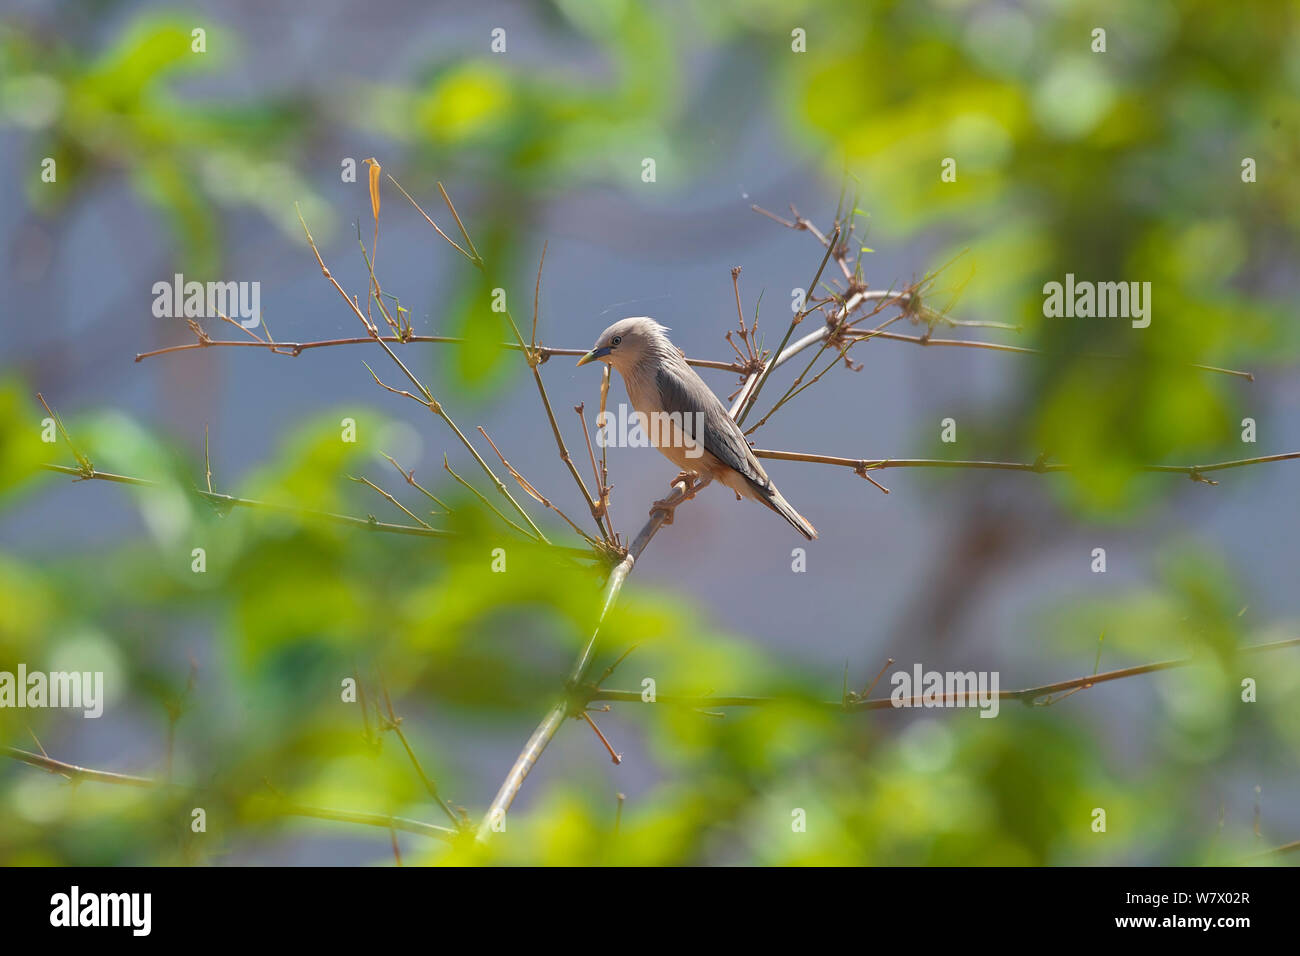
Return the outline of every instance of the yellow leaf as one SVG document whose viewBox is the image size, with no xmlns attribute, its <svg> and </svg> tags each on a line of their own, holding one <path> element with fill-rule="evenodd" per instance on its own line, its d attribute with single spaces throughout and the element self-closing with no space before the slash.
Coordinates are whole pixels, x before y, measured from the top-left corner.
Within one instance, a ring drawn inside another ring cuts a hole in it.
<svg viewBox="0 0 1300 956">
<path fill-rule="evenodd" d="M 363 161 L 369 166 L 369 188 L 373 215 L 377 226 L 380 212 L 380 195 L 379 188 L 381 169 L 380 163 L 375 158 L 368 158 Z"/>
</svg>

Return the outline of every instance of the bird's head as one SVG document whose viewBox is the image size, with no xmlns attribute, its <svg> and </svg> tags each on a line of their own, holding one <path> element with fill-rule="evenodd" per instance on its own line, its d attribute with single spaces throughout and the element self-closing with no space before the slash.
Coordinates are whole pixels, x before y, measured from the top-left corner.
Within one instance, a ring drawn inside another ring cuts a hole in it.
<svg viewBox="0 0 1300 956">
<path fill-rule="evenodd" d="M 581 366 L 594 361 L 605 362 L 623 373 L 658 354 L 668 352 L 673 348 L 666 335 L 667 329 L 649 317 L 629 317 L 615 322 L 600 334 L 594 347 L 579 359 L 576 365 Z"/>
</svg>

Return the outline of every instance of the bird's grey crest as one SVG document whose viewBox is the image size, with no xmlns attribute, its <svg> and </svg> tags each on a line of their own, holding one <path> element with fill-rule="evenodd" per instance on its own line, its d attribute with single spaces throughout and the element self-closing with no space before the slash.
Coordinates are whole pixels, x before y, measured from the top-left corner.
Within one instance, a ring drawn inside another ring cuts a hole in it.
<svg viewBox="0 0 1300 956">
<path fill-rule="evenodd" d="M 592 349 L 578 361 L 579 366 L 595 361 L 603 360 L 621 370 L 635 363 L 645 360 L 647 356 L 673 349 L 666 333 L 670 330 L 649 317 L 628 317 L 615 322 L 601 333 Z"/>
<path fill-rule="evenodd" d="M 578 366 L 601 360 L 621 372 L 633 408 L 648 419 L 669 420 L 668 441 L 655 442 L 657 449 L 686 472 L 723 483 L 739 496 L 757 500 L 781 515 L 806 538 L 816 538 L 816 529 L 785 500 L 765 472 L 742 431 L 719 400 L 665 334 L 668 330 L 650 317 L 629 317 L 615 322 L 600 334 L 594 347 L 579 359 Z"/>
</svg>

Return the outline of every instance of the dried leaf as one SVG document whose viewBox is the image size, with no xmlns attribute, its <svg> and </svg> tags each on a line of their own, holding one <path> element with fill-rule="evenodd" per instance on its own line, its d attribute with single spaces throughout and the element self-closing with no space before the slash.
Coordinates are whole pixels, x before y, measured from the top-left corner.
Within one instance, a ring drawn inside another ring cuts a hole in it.
<svg viewBox="0 0 1300 956">
<path fill-rule="evenodd" d="M 380 210 L 380 197 L 379 186 L 382 166 L 375 158 L 368 158 L 363 161 L 369 166 L 369 186 L 373 217 L 378 224 Z"/>
</svg>

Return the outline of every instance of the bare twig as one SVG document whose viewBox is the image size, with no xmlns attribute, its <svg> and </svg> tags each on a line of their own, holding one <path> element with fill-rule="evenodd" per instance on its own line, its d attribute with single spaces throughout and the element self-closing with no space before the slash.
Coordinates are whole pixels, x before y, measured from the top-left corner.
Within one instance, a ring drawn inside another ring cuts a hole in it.
<svg viewBox="0 0 1300 956">
<path fill-rule="evenodd" d="M 395 712 L 386 686 L 381 686 L 387 711 L 385 717 L 383 729 L 393 731 L 401 743 L 412 765 L 431 797 L 444 812 L 455 827 L 459 829 L 465 821 L 454 812 L 450 804 L 442 797 L 436 784 L 427 774 L 409 742 L 401 726 L 402 720 Z"/>
<path fill-rule="evenodd" d="M 614 529 L 609 508 L 609 494 L 612 489 L 608 484 L 608 475 L 604 456 L 605 448 L 602 444 L 602 455 L 600 467 L 597 464 L 590 434 L 585 418 L 585 405 L 581 403 L 573 408 L 581 423 L 597 490 L 597 517 L 604 520 L 606 541 L 617 546 L 618 536 Z"/>
<path fill-rule="evenodd" d="M 448 841 L 455 838 L 457 830 L 399 817 L 376 813 L 330 809 L 278 801 L 275 809 L 282 815 L 307 817 L 395 829 Z M 88 781 L 150 789 L 176 786 L 147 777 L 91 769 L 5 745 L 3 752 L 5 756 L 74 781 Z M 201 792 L 199 788 L 176 788 Z"/>
<path fill-rule="evenodd" d="M 380 522 L 372 518 L 364 518 L 300 508 L 294 506 L 239 497 L 225 494 L 208 492 L 194 487 L 193 494 L 221 508 L 239 507 L 271 510 L 309 519 L 327 521 L 371 531 L 430 537 L 448 537 L 452 532 L 434 528 L 403 525 Z M 87 473 L 78 468 L 47 463 L 40 466 L 45 470 L 73 476 L 80 480 L 98 480 L 136 486 L 157 486 L 161 482 L 94 470 Z"/>
<path fill-rule="evenodd" d="M 541 540 L 527 530 L 517 524 L 504 514 L 473 486 L 451 468 L 446 455 L 444 455 L 444 468 L 455 480 L 472 493 L 488 508 L 509 526 L 531 540 L 536 541 Z"/>
<path fill-rule="evenodd" d="M 461 337 L 411 334 L 404 336 L 395 335 L 343 337 L 324 340 L 300 342 L 275 342 L 211 339 L 165 347 L 136 354 L 136 362 L 163 355 L 212 348 L 230 347 L 237 348 L 263 348 L 275 353 L 295 357 L 304 352 L 324 348 L 372 344 L 378 341 L 395 345 L 418 344 L 464 344 L 465 340 Z M 582 357 L 589 349 L 555 347 L 538 345 L 532 350 L 542 363 L 553 357 Z M 696 367 L 736 373 L 746 371 L 743 366 L 735 362 L 695 358 L 686 358 L 688 363 Z M 503 342 L 498 344 L 499 348 L 518 351 L 527 350 L 528 346 L 521 347 L 518 343 Z"/>
<path fill-rule="evenodd" d="M 835 456 L 757 448 L 752 451 L 757 457 L 778 460 L 810 462 L 851 468 L 865 478 L 868 471 L 896 468 L 955 468 L 1016 471 L 1037 473 L 1064 472 L 1074 470 L 1076 466 L 1066 463 L 1050 463 L 1041 458 L 1033 462 L 1017 462 L 981 460 L 907 459 L 854 459 Z M 1203 477 L 1207 473 L 1261 464 L 1300 459 L 1300 451 L 1199 465 L 1136 465 L 1135 470 L 1143 472 L 1183 474 L 1195 481 L 1213 485 L 1218 483 Z"/>
<path fill-rule="evenodd" d="M 395 459 L 385 453 L 381 453 L 398 471 L 409 484 L 414 487 L 446 512 L 450 513 L 452 509 L 436 496 L 423 487 L 419 482 L 414 479 L 414 469 L 407 470 L 397 463 Z"/>
<path fill-rule="evenodd" d="M 212 475 L 209 446 L 209 433 L 207 424 L 205 422 L 204 437 L 204 447 L 205 467 L 207 490 L 210 494 L 213 490 L 212 485 Z"/>
<path fill-rule="evenodd" d="M 506 314 L 531 371 L 557 447 L 559 455 L 577 486 L 601 535 L 608 543 L 612 543 L 611 533 L 601 524 L 601 509 L 596 498 L 591 495 L 568 450 L 548 396 L 540 371 L 540 360 L 531 347 L 525 347 L 522 336 L 508 309 Z M 535 343 L 539 309 L 540 285 L 545 258 L 546 245 L 544 244 L 537 275 L 534 300 L 532 338 Z M 549 507 L 554 507 L 547 502 L 543 501 Z M 566 521 L 570 520 L 560 512 Z"/>
<path fill-rule="evenodd" d="M 746 386 L 741 392 L 731 410 L 732 416 L 738 424 L 743 424 L 745 418 L 772 372 L 779 363 L 779 358 L 784 352 L 795 329 L 810 312 L 812 307 L 805 302 L 805 307 L 794 316 L 776 352 L 776 356 L 765 364 L 763 371 L 751 374 Z M 834 243 L 840 234 L 838 228 L 833 235 L 807 293 L 810 298 L 832 253 Z"/>
<path fill-rule="evenodd" d="M 403 505 L 391 494 L 365 477 L 350 476 L 350 480 L 366 485 L 383 497 L 421 526 L 428 529 L 430 526 Z"/>
<path fill-rule="evenodd" d="M 163 355 L 213 348 L 261 348 L 277 354 L 295 357 L 307 351 L 324 348 L 372 344 L 377 341 L 399 345 L 420 343 L 425 344 L 464 344 L 464 338 L 449 336 L 408 334 L 404 336 L 346 337 L 314 341 L 292 342 L 281 341 L 277 342 L 208 339 L 175 345 L 139 353 L 135 357 L 136 362 Z M 896 333 L 848 330 L 845 334 L 863 338 L 877 338 L 926 346 L 972 348 L 1027 355 L 1043 355 L 1045 351 L 1037 348 L 982 341 L 937 338 Z M 686 361 L 694 367 L 743 374 L 748 372 L 747 366 L 738 360 L 728 361 L 687 357 Z M 552 357 L 581 357 L 590 349 L 566 348 L 537 345 L 534 351 L 542 362 Z M 1252 382 L 1256 379 L 1251 372 L 1193 363 L 1187 367 L 1208 372 L 1242 378 Z M 1124 358 L 1118 355 L 1099 353 L 1083 353 L 1082 357 L 1107 360 Z M 498 343 L 502 349 L 519 350 L 517 343 Z M 878 293 L 870 292 L 864 297 L 868 298 Z"/>
<path fill-rule="evenodd" d="M 435 231 L 454 248 L 473 263 L 478 264 L 477 257 L 463 248 L 448 236 L 428 215 L 401 185 L 388 173 L 388 178 L 417 210 Z"/>
<path fill-rule="evenodd" d="M 540 492 L 511 465 L 482 426 L 478 426 L 478 430 L 489 443 L 500 459 L 502 464 L 525 492 L 549 509 L 554 511 L 579 535 L 590 544 L 596 544 L 595 539 L 583 532 L 571 518 L 558 506 Z"/>
<path fill-rule="evenodd" d="M 407 367 L 361 311 L 354 300 L 350 298 L 326 266 L 306 223 L 299 210 L 298 216 L 309 245 L 324 276 L 347 303 L 354 314 L 367 330 L 372 341 L 378 344 L 405 375 L 423 397 L 423 404 L 444 421 L 474 458 L 502 496 L 506 498 L 534 532 L 545 542 L 544 535 L 498 477 L 441 405 L 423 384 Z"/>
<path fill-rule="evenodd" d="M 1018 700 L 1032 706 L 1043 706 L 1043 699 L 1064 691 L 1090 688 L 1094 685 L 1160 671 L 1184 667 L 1199 662 L 1200 658 L 1182 658 L 1151 663 L 1078 677 L 1028 688 L 986 694 L 984 699 Z M 849 695 L 849 699 L 837 701 L 811 701 L 818 705 L 852 712 L 920 707 L 928 700 L 928 706 L 970 706 L 978 702 L 978 692 L 973 690 L 924 697 L 916 696 L 895 701 L 892 697 L 853 699 L 856 695 Z M 792 698 L 752 696 L 706 696 L 702 697 L 657 695 L 656 702 L 695 708 L 710 707 L 747 707 L 789 702 Z M 641 691 L 598 688 L 592 691 L 590 699 L 594 701 L 629 702 L 643 702 Z M 1247 655 L 1267 652 L 1300 646 L 1300 638 L 1239 647 L 1237 653 Z"/>
<path fill-rule="evenodd" d="M 699 480 L 690 488 L 685 477 L 679 477 L 663 502 L 664 507 L 655 510 L 629 547 L 626 554 L 612 570 L 606 582 L 595 629 L 579 654 L 571 670 L 567 684 L 568 693 L 549 710 L 525 744 L 486 813 L 479 831 L 479 840 L 485 839 L 492 831 L 494 823 L 504 818 L 529 773 L 567 716 L 581 716 L 586 702 L 572 696 L 580 687 L 591 664 L 601 626 L 638 558 L 668 518 L 672 509 L 692 496 L 703 485 Z"/>
</svg>

